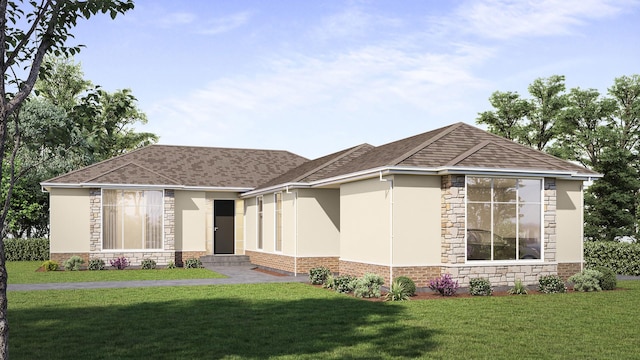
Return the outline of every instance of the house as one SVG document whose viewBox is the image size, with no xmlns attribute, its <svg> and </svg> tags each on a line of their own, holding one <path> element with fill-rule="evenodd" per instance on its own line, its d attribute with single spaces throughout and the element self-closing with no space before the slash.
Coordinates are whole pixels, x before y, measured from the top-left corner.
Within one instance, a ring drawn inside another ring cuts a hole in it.
<svg viewBox="0 0 640 360">
<path fill-rule="evenodd" d="M 557 274 L 565 278 L 582 270 L 583 182 L 601 176 L 588 169 L 520 145 L 464 123 L 458 123 L 377 147 L 363 144 L 310 161 L 290 153 L 259 150 L 166 147 L 154 145 L 42 183 L 51 194 L 51 257 L 60 260 L 73 254 L 89 257 L 109 258 L 123 254 L 138 261 L 145 257 L 156 257 L 158 262 L 178 261 L 180 257 L 222 253 L 247 254 L 255 265 L 301 275 L 313 267 L 326 266 L 336 273 L 360 276 L 369 271 L 383 276 L 387 285 L 395 276 L 408 275 L 420 286 L 426 286 L 430 279 L 448 272 L 464 286 L 474 277 L 488 277 L 494 285 L 511 285 L 518 279 L 533 285 L 541 275 Z M 217 242 L 232 221 L 235 225 L 232 240 Z M 135 233 L 126 230 L 130 221 Z M 246 160 L 235 151 L 247 154 Z"/>
</svg>

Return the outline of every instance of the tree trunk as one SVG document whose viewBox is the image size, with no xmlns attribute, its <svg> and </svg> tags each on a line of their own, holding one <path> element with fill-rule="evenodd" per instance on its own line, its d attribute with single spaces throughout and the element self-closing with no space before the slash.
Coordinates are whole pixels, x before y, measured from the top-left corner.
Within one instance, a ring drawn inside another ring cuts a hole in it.
<svg viewBox="0 0 640 360">
<path fill-rule="evenodd" d="M 9 348 L 8 344 L 9 336 L 9 326 L 7 316 L 7 289 L 8 275 L 6 269 L 6 261 L 4 249 L 4 240 L 0 238 L 0 360 L 9 359 Z"/>
</svg>

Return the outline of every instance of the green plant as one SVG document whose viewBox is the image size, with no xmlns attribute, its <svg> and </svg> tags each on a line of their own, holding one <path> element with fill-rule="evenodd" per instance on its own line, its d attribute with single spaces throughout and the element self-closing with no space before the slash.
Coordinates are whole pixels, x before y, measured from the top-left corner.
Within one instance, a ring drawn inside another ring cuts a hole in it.
<svg viewBox="0 0 640 360">
<path fill-rule="evenodd" d="M 105 266 L 105 264 L 104 260 L 96 258 L 94 258 L 89 260 L 88 269 L 91 270 L 104 270 Z"/>
<path fill-rule="evenodd" d="M 42 263 L 42 268 L 46 271 L 54 271 L 58 270 L 59 266 L 59 265 L 56 261 L 50 260 L 48 260 Z"/>
<path fill-rule="evenodd" d="M 476 278 L 470 279 L 469 286 L 469 293 L 474 296 L 492 296 L 493 290 L 491 284 L 489 280 L 485 278 Z"/>
<path fill-rule="evenodd" d="M 169 269 L 175 269 L 176 267 L 175 263 L 173 262 L 175 261 L 171 261 L 167 264 L 166 268 Z"/>
<path fill-rule="evenodd" d="M 351 293 L 354 289 L 357 278 L 353 276 L 349 275 L 342 275 L 334 278 L 334 290 L 340 293 Z"/>
<path fill-rule="evenodd" d="M 398 278 L 392 282 L 389 292 L 385 296 L 385 301 L 404 301 L 409 300 L 410 293 L 407 289 L 406 285 L 407 283 L 402 281 Z"/>
<path fill-rule="evenodd" d="M 614 290 L 617 286 L 617 278 L 615 272 L 609 268 L 604 266 L 598 266 L 593 269 L 599 271 L 602 275 L 600 279 L 600 286 L 602 290 Z"/>
<path fill-rule="evenodd" d="M 65 270 L 70 271 L 79 271 L 81 267 L 82 264 L 84 264 L 84 260 L 79 256 L 74 255 L 68 259 L 64 262 L 64 266 Z"/>
<path fill-rule="evenodd" d="M 512 295 L 526 295 L 528 292 L 527 288 L 522 282 L 519 278 L 515 282 L 514 287 L 508 290 L 508 293 Z"/>
<path fill-rule="evenodd" d="M 9 238 L 4 240 L 5 257 L 6 261 L 46 261 L 49 257 L 50 251 L 49 240 L 41 238 L 22 239 L 20 238 Z"/>
<path fill-rule="evenodd" d="M 360 278 L 355 281 L 354 294 L 357 297 L 366 298 L 370 298 L 374 297 L 377 298 L 381 296 L 380 288 L 384 283 L 384 279 L 380 276 L 376 274 L 372 273 L 366 273 Z"/>
<path fill-rule="evenodd" d="M 333 274 L 329 274 L 326 279 L 323 285 L 323 287 L 329 289 L 334 289 L 335 291 L 335 276 L 334 278 Z"/>
<path fill-rule="evenodd" d="M 584 241 L 584 259 L 586 268 L 594 269 L 599 266 L 603 266 L 609 268 L 616 274 L 640 276 L 640 243 L 622 243 L 611 241 Z"/>
<path fill-rule="evenodd" d="M 399 276 L 394 280 L 399 282 L 403 285 L 408 296 L 415 296 L 416 292 L 416 286 L 414 281 L 410 278 L 406 276 Z"/>
<path fill-rule="evenodd" d="M 581 272 L 569 277 L 568 281 L 574 284 L 574 290 L 584 292 L 601 291 L 600 282 L 600 278 L 602 277 L 602 273 L 596 270 L 590 269 L 586 269 Z"/>
<path fill-rule="evenodd" d="M 330 269 L 329 269 L 325 267 L 314 267 L 316 268 L 311 268 L 309 271 L 309 279 L 311 284 L 315 285 L 319 285 L 324 284 L 327 278 L 331 273 Z"/>
<path fill-rule="evenodd" d="M 151 269 L 155 269 L 156 267 L 156 262 L 152 259 L 146 258 L 142 260 L 141 265 L 141 269 L 149 270 Z"/>
<path fill-rule="evenodd" d="M 203 266 L 201 260 L 197 258 L 189 258 L 191 259 L 187 259 L 184 264 L 184 268 L 189 269 L 202 268 Z"/>
<path fill-rule="evenodd" d="M 539 278 L 538 290 L 543 293 L 566 293 L 567 289 L 564 283 L 560 277 L 556 275 L 544 275 Z"/>
<path fill-rule="evenodd" d="M 435 292 L 436 292 L 443 296 L 454 296 L 459 286 L 458 281 L 454 281 L 451 277 L 451 275 L 447 273 L 438 278 L 431 280 L 430 283 L 429 288 Z"/>
</svg>

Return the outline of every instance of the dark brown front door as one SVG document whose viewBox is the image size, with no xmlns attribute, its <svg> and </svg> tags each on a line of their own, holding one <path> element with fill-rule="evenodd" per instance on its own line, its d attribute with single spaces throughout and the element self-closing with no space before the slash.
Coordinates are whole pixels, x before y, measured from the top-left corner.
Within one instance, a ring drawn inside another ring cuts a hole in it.
<svg viewBox="0 0 640 360">
<path fill-rule="evenodd" d="M 234 228 L 235 200 L 214 200 L 214 254 L 234 254 Z"/>
</svg>

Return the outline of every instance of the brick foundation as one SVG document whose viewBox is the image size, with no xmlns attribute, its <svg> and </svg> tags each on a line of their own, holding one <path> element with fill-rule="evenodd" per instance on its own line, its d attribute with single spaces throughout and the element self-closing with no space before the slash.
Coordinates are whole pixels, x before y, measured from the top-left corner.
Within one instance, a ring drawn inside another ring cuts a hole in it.
<svg viewBox="0 0 640 360">
<path fill-rule="evenodd" d="M 308 274 L 311 268 L 320 267 L 325 267 L 330 269 L 334 274 L 339 272 L 339 257 L 298 257 L 297 260 L 297 273 L 303 273 Z"/>
<path fill-rule="evenodd" d="M 199 259 L 201 257 L 207 255 L 207 251 L 176 251 L 175 254 L 175 258 L 174 262 L 176 266 L 182 267 L 184 265 L 184 261 L 193 258 Z"/>
<path fill-rule="evenodd" d="M 294 257 L 278 254 L 273 254 L 261 252 L 251 251 L 245 251 L 245 255 L 249 256 L 252 264 L 263 267 L 268 268 L 279 270 L 289 273 L 295 273 L 294 264 Z"/>
<path fill-rule="evenodd" d="M 350 261 L 340 260 L 339 263 L 339 275 L 350 275 L 358 277 L 362 277 L 365 273 L 373 273 L 383 277 L 386 285 L 391 281 L 389 280 L 390 272 L 389 266 L 383 265 L 377 265 L 358 262 L 354 262 Z"/>
<path fill-rule="evenodd" d="M 413 267 L 394 267 L 393 272 L 393 277 L 396 278 L 400 276 L 405 276 L 411 278 L 415 283 L 417 287 L 428 287 L 430 280 L 439 277 L 441 274 L 441 266 L 415 266 Z"/>
<path fill-rule="evenodd" d="M 557 275 L 562 279 L 565 281 L 571 276 L 582 271 L 582 263 L 558 263 L 557 268 Z"/>
<path fill-rule="evenodd" d="M 67 260 L 73 256 L 78 256 L 82 258 L 84 260 L 84 264 L 87 265 L 89 261 L 90 258 L 89 253 L 50 253 L 50 260 L 55 261 L 61 266 L 63 266 L 63 263 Z"/>
</svg>

